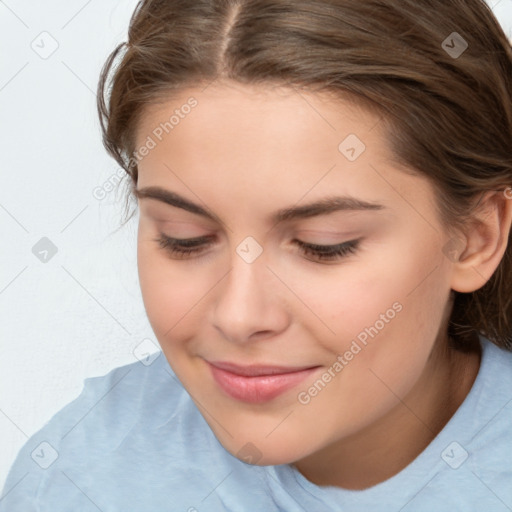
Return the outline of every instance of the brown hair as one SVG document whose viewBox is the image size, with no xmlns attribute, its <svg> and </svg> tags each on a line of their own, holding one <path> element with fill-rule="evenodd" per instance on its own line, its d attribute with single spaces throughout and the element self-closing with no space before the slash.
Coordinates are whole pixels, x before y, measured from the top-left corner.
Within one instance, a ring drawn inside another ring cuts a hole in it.
<svg viewBox="0 0 512 512">
<path fill-rule="evenodd" d="M 127 173 L 133 187 L 137 182 L 137 163 L 134 157 L 136 127 L 145 107 L 169 98 L 174 91 L 224 78 L 247 84 L 271 84 L 330 92 L 348 97 L 382 118 L 395 163 L 406 171 L 427 176 L 435 186 L 438 212 L 443 226 L 451 232 L 462 228 L 485 191 L 506 189 L 512 182 L 512 47 L 488 5 L 481 0 L 172 0 L 143 0 L 138 3 L 130 21 L 127 41 L 114 49 L 103 66 L 98 86 L 98 109 L 105 148 Z M 452 292 L 453 305 L 448 330 L 453 341 L 460 350 L 480 333 L 497 345 L 512 350 L 512 231 L 505 254 L 495 272 L 483 287 L 471 293 Z M 464 48 L 464 41 L 468 46 L 460 55 L 449 50 Z M 121 61 L 114 65 L 123 50 Z"/>
</svg>

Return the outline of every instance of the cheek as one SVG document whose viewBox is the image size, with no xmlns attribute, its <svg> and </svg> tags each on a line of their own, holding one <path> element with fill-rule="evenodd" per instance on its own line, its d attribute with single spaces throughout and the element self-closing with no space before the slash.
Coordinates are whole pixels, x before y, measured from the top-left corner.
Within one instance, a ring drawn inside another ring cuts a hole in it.
<svg viewBox="0 0 512 512">
<path fill-rule="evenodd" d="M 308 418 L 330 416 L 334 425 L 337 421 L 337 411 L 344 411 L 343 433 L 348 435 L 374 421 L 399 402 L 397 397 L 404 397 L 412 388 L 423 371 L 439 329 L 449 291 L 445 269 L 436 265 L 434 252 L 430 248 L 430 261 L 428 265 L 424 260 L 422 271 L 418 272 L 417 267 L 425 258 L 421 255 L 400 260 L 394 273 L 389 272 L 393 265 L 377 264 L 363 277 L 352 277 L 350 283 L 360 291 L 351 293 L 346 289 L 335 292 L 332 297 L 337 306 L 330 305 L 331 316 L 329 325 L 337 332 L 336 336 L 321 338 L 324 349 L 328 349 L 331 355 L 328 365 L 334 365 L 338 356 L 343 356 L 343 362 L 336 367 L 330 366 L 336 375 L 326 387 L 314 397 L 308 407 Z M 306 384 L 301 390 L 309 394 L 308 388 L 316 393 L 312 382 Z M 338 435 L 339 431 L 337 426 L 333 431 Z"/>
<path fill-rule="evenodd" d="M 344 349 L 349 350 L 353 339 L 361 349 L 346 369 L 354 383 L 361 377 L 374 380 L 377 387 L 381 387 L 380 379 L 398 395 L 405 394 L 423 370 L 440 330 L 450 290 L 448 272 L 436 247 L 433 242 L 430 247 L 410 247 L 408 252 L 399 251 L 394 258 L 386 258 L 382 263 L 374 265 L 365 279 L 356 284 L 361 285 L 360 292 L 349 303 L 347 297 L 343 298 L 347 307 L 346 316 L 351 331 L 344 344 Z"/>
<path fill-rule="evenodd" d="M 151 240 L 149 236 L 139 236 L 137 248 L 138 269 L 141 292 L 148 319 L 161 345 L 166 345 L 169 339 L 177 337 L 178 333 L 180 338 L 185 337 L 188 326 L 197 325 L 197 319 L 204 315 L 201 299 L 205 296 L 208 291 L 209 287 L 194 269 L 186 263 L 172 261 L 167 258 L 164 251 L 158 247 L 158 243 Z"/>
<path fill-rule="evenodd" d="M 315 329 L 316 336 L 335 344 L 342 340 L 348 341 L 361 334 L 360 338 L 364 340 L 366 330 L 375 324 L 379 331 L 389 330 L 389 325 L 400 322 L 399 317 L 407 316 L 400 311 L 408 304 L 414 302 L 419 296 L 410 293 L 420 280 L 418 269 L 421 265 L 421 255 L 408 253 L 408 260 L 403 259 L 403 249 L 400 244 L 383 241 L 377 245 L 366 247 L 364 255 L 358 256 L 331 268 L 294 274 L 292 270 L 280 269 L 282 274 L 314 315 L 307 312 L 304 318 L 311 329 Z M 344 346 L 334 346 L 338 351 Z"/>
<path fill-rule="evenodd" d="M 309 320 L 303 320 L 312 334 L 334 357 L 351 349 L 358 351 L 354 341 L 362 348 L 355 359 L 365 366 L 391 367 L 407 354 L 420 363 L 428 356 L 428 352 L 436 337 L 449 293 L 449 276 L 440 251 L 433 240 L 420 241 L 405 237 L 396 244 L 385 243 L 378 249 L 371 249 L 372 261 L 355 259 L 351 262 L 339 267 L 339 272 L 328 274 L 311 273 L 296 282 L 296 288 L 316 316 L 308 315 Z"/>
</svg>

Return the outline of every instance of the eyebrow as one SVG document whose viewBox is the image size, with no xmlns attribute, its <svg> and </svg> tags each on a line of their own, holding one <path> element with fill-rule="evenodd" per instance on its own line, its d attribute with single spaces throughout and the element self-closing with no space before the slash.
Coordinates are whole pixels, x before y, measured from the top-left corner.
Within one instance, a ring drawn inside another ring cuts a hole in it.
<svg viewBox="0 0 512 512">
<path fill-rule="evenodd" d="M 284 208 L 279 210 L 272 215 L 270 220 L 275 223 L 299 219 L 309 218 L 338 211 L 373 211 L 387 209 L 384 205 L 365 201 L 349 196 L 328 196 L 318 201 L 303 205 Z M 176 193 L 156 186 L 153 186 L 140 189 L 135 189 L 135 194 L 138 199 L 151 198 L 172 206 L 177 207 L 217 222 L 222 223 L 218 217 L 205 208 L 188 200 Z"/>
</svg>

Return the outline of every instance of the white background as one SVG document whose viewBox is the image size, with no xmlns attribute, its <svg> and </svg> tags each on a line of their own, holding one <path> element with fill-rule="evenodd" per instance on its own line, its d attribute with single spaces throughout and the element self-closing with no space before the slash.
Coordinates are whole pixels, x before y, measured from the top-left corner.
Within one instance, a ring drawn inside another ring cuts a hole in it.
<svg viewBox="0 0 512 512">
<path fill-rule="evenodd" d="M 129 18 L 137 0 L 48 0 L 42 3 L 25 0 L 8 0 L 0 3 L 0 138 L 2 146 L 0 171 L 0 488 L 4 483 L 7 472 L 22 444 L 59 410 L 79 394 L 84 378 L 104 374 L 114 367 L 137 361 L 132 351 L 146 338 L 156 342 L 146 317 L 139 288 L 136 261 L 136 215 L 125 227 L 115 232 L 121 223 L 124 203 L 124 187 L 110 192 L 101 200 L 95 198 L 92 191 L 121 175 L 119 166 L 106 153 L 101 142 L 95 99 L 97 80 L 104 61 L 118 43 L 125 40 Z M 490 0 L 490 4 L 508 36 L 512 38 L 512 0 Z M 32 252 L 33 245 L 46 236 L 57 248 L 57 253 L 46 262 L 40 261 Z M 53 44 L 59 46 L 52 55 L 43 59 L 33 48 L 40 52 L 51 50 Z"/>
</svg>

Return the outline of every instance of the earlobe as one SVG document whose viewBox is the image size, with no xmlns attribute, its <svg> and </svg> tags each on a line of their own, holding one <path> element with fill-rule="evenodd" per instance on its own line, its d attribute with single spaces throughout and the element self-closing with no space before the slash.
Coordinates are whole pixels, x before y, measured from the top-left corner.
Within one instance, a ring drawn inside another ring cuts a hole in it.
<svg viewBox="0 0 512 512">
<path fill-rule="evenodd" d="M 459 255 L 454 261 L 451 285 L 453 290 L 463 293 L 471 293 L 484 286 L 498 267 L 507 249 L 510 234 L 512 219 L 512 200 L 509 195 L 501 191 L 490 191 L 482 199 L 471 221 L 465 230 L 463 239 L 459 239 L 465 243 Z"/>
</svg>

